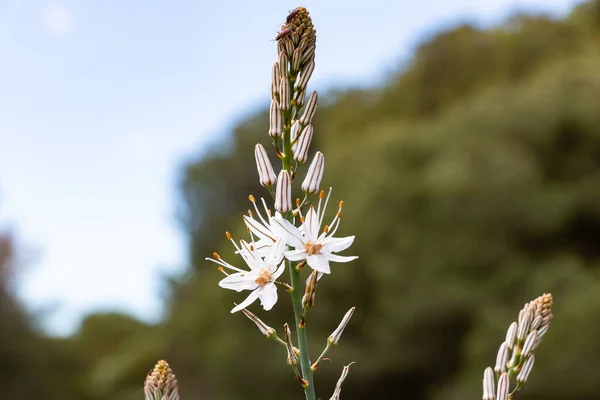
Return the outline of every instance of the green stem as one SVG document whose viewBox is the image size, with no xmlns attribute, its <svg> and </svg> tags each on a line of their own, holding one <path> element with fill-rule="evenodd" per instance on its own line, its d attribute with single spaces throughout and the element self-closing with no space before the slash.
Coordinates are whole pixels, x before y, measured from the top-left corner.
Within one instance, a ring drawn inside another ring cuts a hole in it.
<svg viewBox="0 0 600 400">
<path fill-rule="evenodd" d="M 296 270 L 296 263 L 288 262 L 288 268 L 290 276 L 290 282 L 292 289 L 291 295 L 292 299 L 299 350 L 300 350 L 300 362 L 302 377 L 309 385 L 305 388 L 305 394 L 306 400 L 316 400 L 313 377 L 313 373 L 310 361 L 307 336 L 305 324 L 303 320 L 302 291 L 300 276 L 300 272 Z M 295 112 L 295 106 L 291 109 L 284 113 L 283 118 L 284 125 L 283 130 L 283 148 L 282 167 L 289 172 L 291 177 L 292 169 L 291 131 L 292 113 Z M 288 212 L 284 216 L 288 221 L 292 222 L 293 217 L 292 212 Z M 289 93 L 292 99 L 294 95 L 294 90 L 292 88 Z"/>
<path fill-rule="evenodd" d="M 314 370 L 316 370 L 316 368 L 320 362 L 321 362 L 332 346 L 331 345 L 328 341 L 327 344 L 325 348 L 321 354 L 318 358 L 313 364 L 315 366 Z M 312 366 L 311 369 L 313 369 Z"/>
<path fill-rule="evenodd" d="M 308 344 L 305 324 L 303 320 L 303 310 L 301 300 L 302 294 L 300 282 L 300 274 L 295 267 L 295 263 L 289 262 L 288 266 L 290 273 L 291 284 L 293 289 L 292 294 L 291 292 L 295 318 L 299 349 L 300 351 L 300 362 L 303 379 L 307 380 L 308 385 L 305 389 L 305 395 L 307 400 L 314 400 L 316 399 L 314 387 L 313 374 L 311 367 L 308 349 Z"/>
</svg>

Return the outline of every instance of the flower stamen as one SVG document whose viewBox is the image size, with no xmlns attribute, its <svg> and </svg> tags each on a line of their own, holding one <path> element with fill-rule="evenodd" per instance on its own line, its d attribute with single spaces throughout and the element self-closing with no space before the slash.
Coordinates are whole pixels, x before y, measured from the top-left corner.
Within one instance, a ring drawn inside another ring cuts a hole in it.
<svg viewBox="0 0 600 400">
<path fill-rule="evenodd" d="M 314 243 L 313 243 L 309 241 L 304 245 L 306 252 L 310 255 L 314 255 L 319 254 L 323 246 L 322 244 Z"/>
<path fill-rule="evenodd" d="M 266 269 L 262 269 L 259 276 L 255 279 L 255 283 L 261 286 L 264 286 L 272 281 L 272 277 L 270 272 Z"/>
</svg>

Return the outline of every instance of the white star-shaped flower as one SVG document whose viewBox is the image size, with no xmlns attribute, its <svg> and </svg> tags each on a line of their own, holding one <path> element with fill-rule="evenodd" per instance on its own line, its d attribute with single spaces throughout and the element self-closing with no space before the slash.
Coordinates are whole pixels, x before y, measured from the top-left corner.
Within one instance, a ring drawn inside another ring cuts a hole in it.
<svg viewBox="0 0 600 400">
<path fill-rule="evenodd" d="M 250 295 L 242 302 L 231 310 L 232 313 L 239 311 L 247 307 L 257 299 L 260 299 L 262 305 L 265 310 L 270 310 L 277 301 L 278 297 L 275 282 L 285 270 L 285 261 L 280 259 L 279 265 L 271 261 L 277 257 L 269 257 L 264 261 L 256 252 L 253 246 L 241 240 L 241 248 L 236 245 L 238 252 L 242 257 L 250 269 L 249 271 L 240 269 L 224 261 L 215 252 L 215 259 L 209 258 L 206 259 L 228 269 L 235 271 L 219 282 L 219 286 L 240 292 L 243 290 L 251 290 Z M 278 251 L 275 247 L 274 251 Z"/>
<path fill-rule="evenodd" d="M 326 226 L 321 234 L 319 234 L 324 212 L 319 219 L 319 214 L 321 201 L 319 202 L 318 212 L 311 206 L 300 228 L 295 226 L 280 216 L 274 217 L 272 226 L 278 235 L 284 239 L 288 245 L 295 249 L 284 252 L 285 257 L 291 261 L 298 261 L 305 260 L 310 267 L 321 273 L 330 274 L 330 268 L 329 262 L 349 262 L 359 257 L 353 256 L 342 256 L 332 253 L 336 253 L 347 249 L 353 243 L 355 236 L 351 236 L 340 238 L 333 237 L 338 227 L 340 222 L 342 202 L 340 202 L 340 208 L 330 225 Z"/>
<path fill-rule="evenodd" d="M 258 219 L 256 219 L 250 211 L 248 216 L 243 216 L 244 221 L 252 236 L 253 243 L 256 253 L 267 262 L 271 262 L 277 264 L 283 259 L 283 253 L 286 244 L 273 229 L 273 218 L 270 211 L 267 207 L 264 199 L 261 199 L 266 213 L 266 219 L 262 216 L 256 205 L 254 197 L 250 195 L 250 199 L 255 209 Z M 280 214 L 276 211 L 276 216 Z"/>
</svg>

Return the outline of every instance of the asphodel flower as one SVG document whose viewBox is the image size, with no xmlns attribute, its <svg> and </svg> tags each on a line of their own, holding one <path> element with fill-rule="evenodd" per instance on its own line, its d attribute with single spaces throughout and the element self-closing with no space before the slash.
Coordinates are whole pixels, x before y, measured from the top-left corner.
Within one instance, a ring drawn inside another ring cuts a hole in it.
<svg viewBox="0 0 600 400">
<path fill-rule="evenodd" d="M 267 216 L 263 217 L 257 206 L 254 196 L 250 195 L 249 198 L 253 205 L 258 219 L 254 218 L 254 214 L 250 210 L 248 216 L 243 216 L 244 221 L 252 237 L 252 243 L 256 253 L 267 262 L 270 258 L 271 262 L 278 263 L 282 260 L 285 243 L 278 235 L 273 228 L 273 219 L 264 199 L 260 198 Z M 277 211 L 275 215 L 280 215 Z"/>
<path fill-rule="evenodd" d="M 343 202 L 340 202 L 340 207 L 334 218 L 330 224 L 325 226 L 324 230 L 320 233 L 320 227 L 322 223 L 325 211 L 327 200 L 320 215 L 321 207 L 321 198 L 318 204 L 318 212 L 311 206 L 300 228 L 296 227 L 286 220 L 280 217 L 275 217 L 273 226 L 279 234 L 293 250 L 285 251 L 284 254 L 287 259 L 291 261 L 298 261 L 305 260 L 310 267 L 322 273 L 328 274 L 331 272 L 329 262 L 349 262 L 359 257 L 354 256 L 342 256 L 335 254 L 348 248 L 353 243 L 355 236 L 351 236 L 340 238 L 333 237 L 339 226 Z"/>
<path fill-rule="evenodd" d="M 246 299 L 232 309 L 232 313 L 239 311 L 247 307 L 259 298 L 262 306 L 266 310 L 270 310 L 277 301 L 278 297 L 275 282 L 285 270 L 285 261 L 278 260 L 282 262 L 277 263 L 277 256 L 272 256 L 264 259 L 259 256 L 250 244 L 241 240 L 241 246 L 237 246 L 233 240 L 231 240 L 250 270 L 244 270 L 234 266 L 226 262 L 215 252 L 214 257 L 206 259 L 235 272 L 227 275 L 228 276 L 219 282 L 219 286 L 239 292 L 246 290 L 252 291 Z M 279 251 L 275 247 L 272 252 Z"/>
</svg>

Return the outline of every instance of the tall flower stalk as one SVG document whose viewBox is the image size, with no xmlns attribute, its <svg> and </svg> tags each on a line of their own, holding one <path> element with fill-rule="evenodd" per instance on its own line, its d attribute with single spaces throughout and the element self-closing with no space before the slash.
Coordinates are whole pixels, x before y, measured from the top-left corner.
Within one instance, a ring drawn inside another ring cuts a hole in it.
<svg viewBox="0 0 600 400">
<path fill-rule="evenodd" d="M 262 334 L 285 347 L 287 354 L 286 362 L 292 369 L 303 389 L 307 400 L 316 400 L 313 374 L 322 358 L 339 340 L 354 311 L 353 307 L 342 320 L 340 325 L 325 342 L 325 348 L 315 362 L 311 362 L 307 337 L 307 311 L 314 303 L 317 282 L 322 276 L 332 273 L 330 262 L 349 262 L 357 257 L 336 254 L 351 246 L 355 237 L 334 237 L 341 220 L 343 202 L 339 202 L 338 210 L 328 225 L 324 221 L 331 190 L 326 193 L 320 187 L 326 161 L 322 152 L 316 152 L 301 184 L 297 185 L 297 177 L 303 164 L 307 161 L 312 139 L 315 131 L 312 122 L 317 110 L 318 96 L 316 91 L 307 97 L 307 86 L 315 67 L 316 32 L 308 12 L 303 6 L 290 11 L 276 38 L 278 55 L 271 72 L 271 104 L 269 110 L 269 133 L 275 153 L 281 162 L 281 170 L 276 174 L 264 145 L 258 143 L 254 149 L 259 181 L 273 198 L 272 209 L 263 198 L 258 203 L 254 196 L 249 196 L 253 209 L 243 219 L 250 234 L 250 239 L 237 241 L 227 232 L 226 236 L 245 265 L 241 267 L 227 262 L 217 253 L 207 259 L 217 264 L 226 277 L 218 283 L 221 287 L 238 291 L 250 291 L 249 295 L 233 308 L 232 312 L 241 311 L 256 324 Z M 246 308 L 258 300 L 267 311 L 274 307 L 279 298 L 278 286 L 289 292 L 293 307 L 293 324 L 285 324 L 283 339 L 271 328 Z M 346 367 L 332 398 L 339 398 L 342 383 L 350 369 Z M 305 269 L 312 269 L 307 279 L 301 278 Z M 293 343 L 291 326 L 295 329 L 297 346 Z M 283 282 L 283 269 L 287 269 L 288 282 Z M 295 198 L 295 191 L 303 194 Z"/>
</svg>

